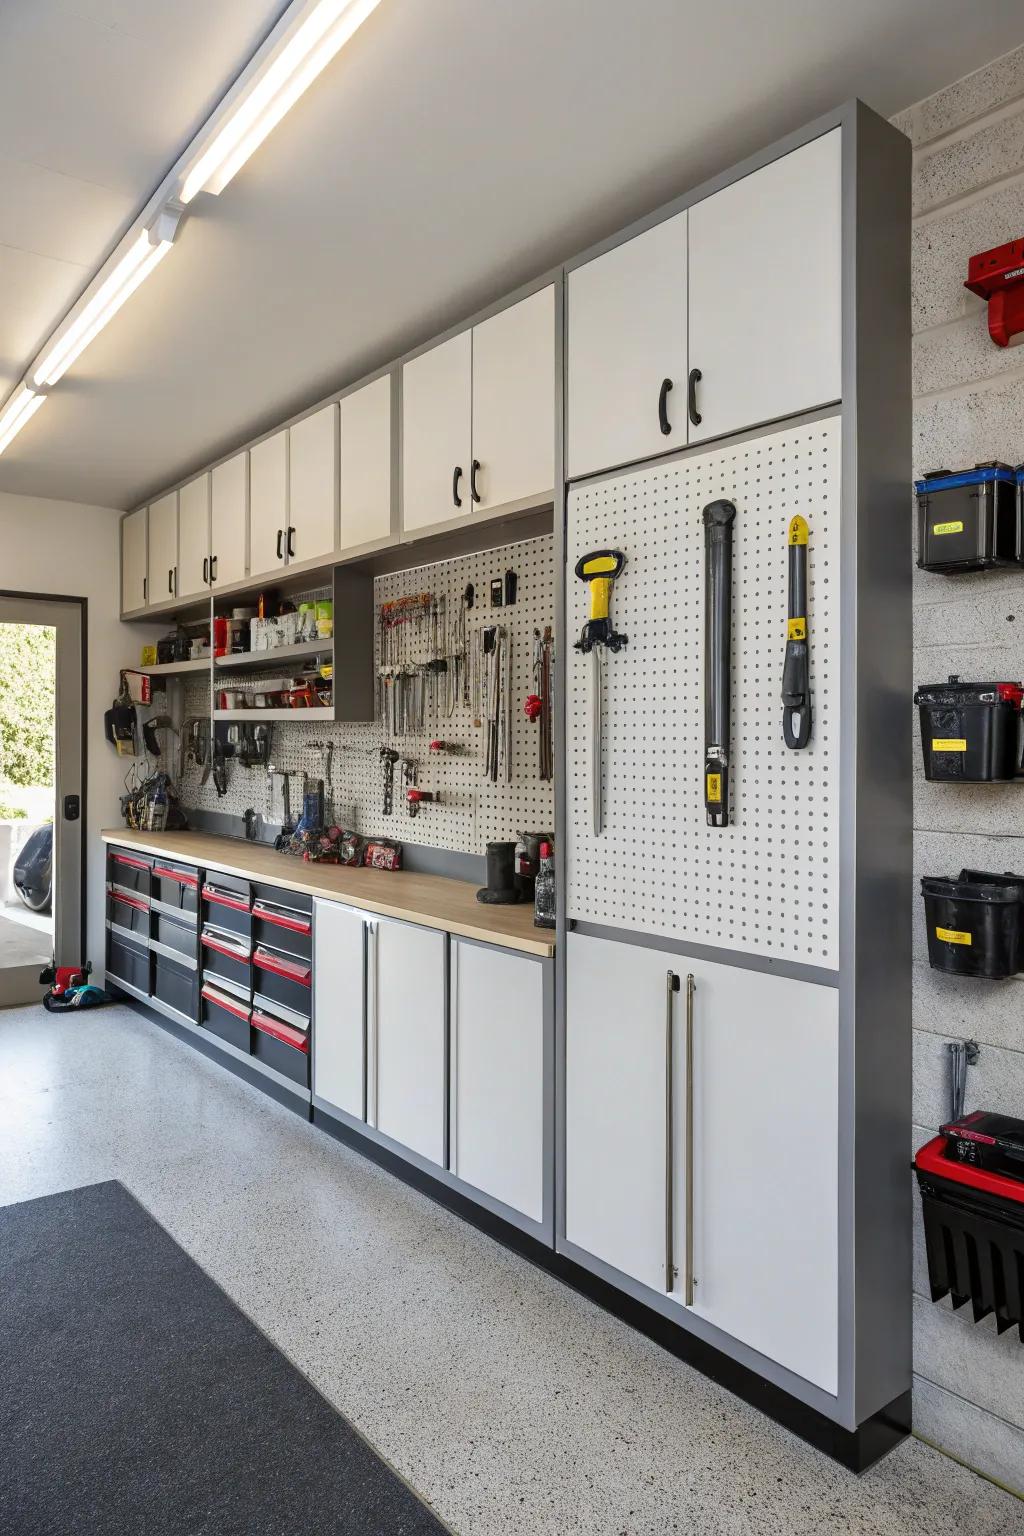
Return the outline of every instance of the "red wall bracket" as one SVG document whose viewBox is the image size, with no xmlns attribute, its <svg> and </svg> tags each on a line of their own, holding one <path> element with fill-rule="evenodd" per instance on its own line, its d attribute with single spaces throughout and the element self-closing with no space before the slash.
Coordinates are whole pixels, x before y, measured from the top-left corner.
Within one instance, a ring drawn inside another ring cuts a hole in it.
<svg viewBox="0 0 1024 1536">
<path fill-rule="evenodd" d="M 1007 347 L 1012 336 L 1024 330 L 1024 239 L 1018 239 L 970 257 L 967 277 L 964 287 L 988 301 L 988 329 L 993 340 L 998 346 Z"/>
</svg>

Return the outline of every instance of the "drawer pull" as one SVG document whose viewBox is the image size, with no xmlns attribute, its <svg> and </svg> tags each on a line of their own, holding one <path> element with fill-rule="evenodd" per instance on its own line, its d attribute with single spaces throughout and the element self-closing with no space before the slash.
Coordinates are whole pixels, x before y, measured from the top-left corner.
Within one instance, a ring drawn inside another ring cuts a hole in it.
<svg viewBox="0 0 1024 1536">
<path fill-rule="evenodd" d="M 259 946 L 253 954 L 253 962 L 257 967 L 295 982 L 306 987 L 311 987 L 312 966 L 310 962 L 277 954 L 272 954 Z"/>
<path fill-rule="evenodd" d="M 210 903 L 222 905 L 231 909 L 248 913 L 251 909 L 248 901 L 243 897 L 209 884 L 204 884 L 202 891 L 203 898 Z"/>
<path fill-rule="evenodd" d="M 133 895 L 129 895 L 115 889 L 111 894 L 112 900 L 118 903 L 132 908 L 136 910 L 146 912 L 150 911 L 149 902 L 143 898 L 139 898 Z"/>
<path fill-rule="evenodd" d="M 153 871 L 154 876 L 169 879 L 189 888 L 198 888 L 198 876 L 162 866 L 154 866 Z"/>
<path fill-rule="evenodd" d="M 201 936 L 201 942 L 204 947 L 225 955 L 242 963 L 247 963 L 250 958 L 250 950 L 248 945 L 243 941 L 236 942 L 227 936 L 213 935 L 204 930 Z"/>
<path fill-rule="evenodd" d="M 148 871 L 151 867 L 147 861 L 117 852 L 110 854 L 113 861 L 144 871 Z"/>
<path fill-rule="evenodd" d="M 272 924 L 297 933 L 308 934 L 312 931 L 312 919 L 302 915 L 293 909 L 277 906 L 258 898 L 253 904 L 252 911 L 254 917 L 258 917 Z"/>
<path fill-rule="evenodd" d="M 204 985 L 201 990 L 201 996 L 207 1001 L 212 1003 L 241 1020 L 245 1022 L 251 1022 L 251 1011 L 238 1005 L 211 987 Z"/>
<path fill-rule="evenodd" d="M 300 1031 L 266 1014 L 254 1009 L 251 1016 L 251 1024 L 259 1031 L 303 1053 L 308 1053 L 308 1037 Z"/>
</svg>

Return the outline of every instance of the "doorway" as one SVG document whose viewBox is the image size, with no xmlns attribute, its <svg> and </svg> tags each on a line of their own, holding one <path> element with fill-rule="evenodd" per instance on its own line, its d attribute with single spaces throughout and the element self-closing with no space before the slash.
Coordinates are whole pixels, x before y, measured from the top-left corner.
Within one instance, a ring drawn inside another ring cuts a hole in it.
<svg viewBox="0 0 1024 1536">
<path fill-rule="evenodd" d="M 83 606 L 82 600 L 0 593 L 0 1007 L 33 1002 L 42 996 L 39 972 L 55 958 L 58 964 L 78 964 L 82 958 L 84 766 L 83 761 Z"/>
</svg>

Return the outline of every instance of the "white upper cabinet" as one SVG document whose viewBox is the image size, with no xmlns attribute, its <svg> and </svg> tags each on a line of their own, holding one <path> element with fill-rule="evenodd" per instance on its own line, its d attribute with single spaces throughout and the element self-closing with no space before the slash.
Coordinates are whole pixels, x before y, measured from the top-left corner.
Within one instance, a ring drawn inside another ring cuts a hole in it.
<svg viewBox="0 0 1024 1536">
<path fill-rule="evenodd" d="M 130 612 L 143 607 L 147 600 L 147 508 L 142 508 L 124 518 L 121 524 L 121 612 Z"/>
<path fill-rule="evenodd" d="M 566 466 L 569 479 L 640 460 L 684 446 L 687 441 L 687 216 L 684 211 L 570 272 L 567 284 L 567 375 Z"/>
<path fill-rule="evenodd" d="M 340 550 L 345 551 L 389 540 L 392 532 L 391 405 L 392 377 L 388 374 L 344 397 L 340 402 Z"/>
<path fill-rule="evenodd" d="M 338 405 L 333 403 L 296 422 L 289 430 L 289 515 L 286 542 L 286 555 L 289 562 L 302 562 L 332 554 L 337 546 L 338 466 Z"/>
<path fill-rule="evenodd" d="M 702 419 L 690 427 L 690 441 L 714 437 L 839 400 L 841 390 L 841 131 L 837 129 L 748 175 L 692 207 L 689 212 L 689 362 L 702 375 L 696 387 L 697 410 Z"/>
<path fill-rule="evenodd" d="M 248 569 L 247 551 L 248 541 L 248 453 L 244 451 L 214 468 L 211 475 L 211 587 L 224 586 L 244 579 Z"/>
<path fill-rule="evenodd" d="M 435 525 L 471 512 L 472 331 L 467 330 L 403 364 L 403 529 L 405 533 Z"/>
<path fill-rule="evenodd" d="M 151 504 L 149 509 L 148 606 L 152 606 L 172 600 L 177 594 L 176 580 L 178 557 L 178 495 L 175 491 Z"/>
<path fill-rule="evenodd" d="M 555 431 L 555 291 L 550 285 L 475 326 L 472 335 L 472 450 L 474 463 L 470 492 L 479 511 L 528 500 L 542 501 L 553 496 Z"/>
<path fill-rule="evenodd" d="M 286 536 L 289 524 L 288 503 L 288 432 L 285 428 L 252 447 L 250 451 L 250 572 L 254 577 L 272 572 L 286 562 Z"/>
<path fill-rule="evenodd" d="M 179 513 L 178 528 L 179 548 L 178 597 L 185 598 L 204 593 L 209 583 L 210 527 L 210 473 L 205 473 L 182 488 L 179 494 Z"/>
</svg>

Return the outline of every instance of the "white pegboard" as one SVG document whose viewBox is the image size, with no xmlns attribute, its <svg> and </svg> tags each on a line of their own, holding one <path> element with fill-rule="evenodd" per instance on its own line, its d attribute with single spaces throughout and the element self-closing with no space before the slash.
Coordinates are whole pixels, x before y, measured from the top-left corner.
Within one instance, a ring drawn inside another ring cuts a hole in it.
<svg viewBox="0 0 1024 1536">
<path fill-rule="evenodd" d="M 840 425 L 833 418 L 574 489 L 569 498 L 567 563 L 568 911 L 569 918 L 831 968 L 838 966 L 839 513 Z M 735 502 L 731 825 L 723 829 L 707 827 L 703 798 L 704 505 L 720 496 Z M 591 822 L 589 704 L 591 658 L 570 649 L 588 611 L 586 588 L 571 574 L 579 556 L 599 547 L 620 547 L 628 560 L 613 594 L 613 626 L 628 636 L 627 648 L 607 658 L 605 712 L 605 831 L 595 838 Z M 788 523 L 799 512 L 809 523 L 809 618 L 813 732 L 809 748 L 789 751 L 783 741 L 781 686 L 787 619 Z"/>
<path fill-rule="evenodd" d="M 277 769 L 319 777 L 322 755 L 308 744 L 330 738 L 334 744 L 332 779 L 335 818 L 360 833 L 481 855 L 488 841 L 513 839 L 519 831 L 553 829 L 553 785 L 538 778 L 538 728 L 523 715 L 523 701 L 534 689 L 531 667 L 533 631 L 553 624 L 555 572 L 551 534 L 474 554 L 378 577 L 374 584 L 375 613 L 382 602 L 424 591 L 447 596 L 449 623 L 455 618 L 467 582 L 475 587 L 475 605 L 466 619 L 469 634 L 488 624 L 504 624 L 512 633 L 512 783 L 484 781 L 482 733 L 460 699 L 450 719 L 442 709 L 421 734 L 390 740 L 379 723 L 365 725 L 300 721 L 275 722 L 271 756 Z M 218 799 L 211 781 L 200 787 L 198 769 L 187 767 L 181 786 L 183 805 L 240 816 L 248 806 L 269 816 L 265 770 L 230 765 L 227 795 Z M 420 788 L 440 792 L 440 804 L 425 804 L 416 819 L 408 816 L 396 767 L 393 815 L 382 815 L 383 781 L 379 751 L 385 741 L 403 756 L 418 761 Z M 512 607 L 490 608 L 490 583 L 511 569 L 518 574 L 517 602 Z M 186 690 L 185 713 L 204 713 L 208 707 L 204 683 Z M 430 754 L 429 742 L 436 737 L 464 748 L 462 755 Z M 296 594 L 296 602 L 330 592 Z"/>
</svg>

